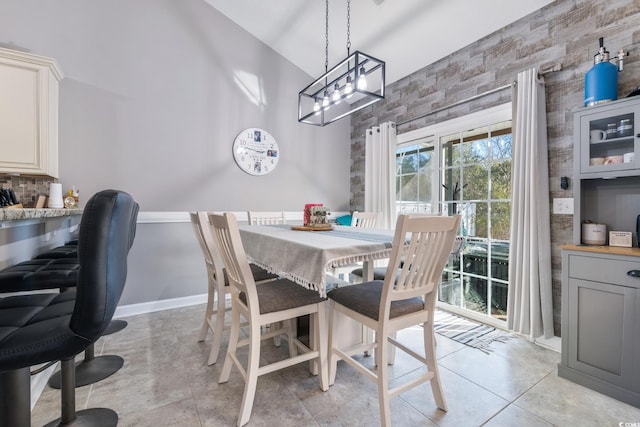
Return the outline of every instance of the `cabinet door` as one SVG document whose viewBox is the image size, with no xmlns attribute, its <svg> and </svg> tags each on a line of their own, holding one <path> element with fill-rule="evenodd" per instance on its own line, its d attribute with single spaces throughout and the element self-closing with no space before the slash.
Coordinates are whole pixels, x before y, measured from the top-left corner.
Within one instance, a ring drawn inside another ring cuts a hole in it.
<svg viewBox="0 0 640 427">
<path fill-rule="evenodd" d="M 10 167 L 23 169 L 37 167 L 41 164 L 40 153 L 40 144 L 38 130 L 40 111 L 38 107 L 38 70 L 21 68 L 0 64 L 0 91 L 3 95 L 0 99 L 0 140 L 0 148 L 3 153 L 2 164 Z"/>
<path fill-rule="evenodd" d="M 579 139 L 576 143 L 579 147 L 579 173 L 584 174 L 612 173 L 613 177 L 617 171 L 628 171 L 640 168 L 640 159 L 635 159 L 640 150 L 637 124 L 639 120 L 637 102 L 624 102 L 618 108 L 613 105 L 599 108 L 591 112 L 583 110 L 578 114 L 579 120 L 579 131 L 575 133 Z"/>
<path fill-rule="evenodd" d="M 636 338 L 634 354 L 633 361 L 634 359 L 634 376 L 632 388 L 636 393 L 640 393 L 640 338 Z M 635 312 L 635 328 L 636 334 L 640 335 L 640 289 L 636 291 L 636 295 L 635 299 L 636 303 Z"/>
<path fill-rule="evenodd" d="M 0 154 L 0 173 L 25 173 L 25 174 L 58 176 L 58 83 L 62 76 L 55 61 L 47 58 L 0 48 Z"/>
<path fill-rule="evenodd" d="M 577 279 L 569 279 L 569 332 L 568 363 L 570 367 L 615 385 L 630 389 L 633 382 L 634 358 L 636 335 L 634 328 L 637 289 L 633 288 Z"/>
</svg>

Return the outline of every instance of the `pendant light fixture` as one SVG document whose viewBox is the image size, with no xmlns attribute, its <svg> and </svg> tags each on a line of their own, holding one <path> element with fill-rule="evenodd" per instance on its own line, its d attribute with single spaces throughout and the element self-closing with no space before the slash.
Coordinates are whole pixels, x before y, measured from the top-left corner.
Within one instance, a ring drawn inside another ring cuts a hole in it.
<svg viewBox="0 0 640 427">
<path fill-rule="evenodd" d="M 385 84 L 385 62 L 359 51 L 350 54 L 351 43 L 350 38 L 350 0 L 347 0 L 347 57 L 331 69 L 328 69 L 328 47 L 329 43 L 328 30 L 329 1 L 325 0 L 325 74 L 299 92 L 298 113 L 298 121 L 302 123 L 324 126 L 362 109 L 384 98 Z"/>
</svg>

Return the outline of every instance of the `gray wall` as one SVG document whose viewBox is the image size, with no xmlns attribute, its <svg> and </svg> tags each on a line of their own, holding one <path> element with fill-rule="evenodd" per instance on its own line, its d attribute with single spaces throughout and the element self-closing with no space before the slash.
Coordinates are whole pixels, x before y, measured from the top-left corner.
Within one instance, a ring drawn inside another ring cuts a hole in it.
<svg viewBox="0 0 640 427">
<path fill-rule="evenodd" d="M 297 93 L 313 79 L 201 0 L 1 0 L 0 5 L 0 45 L 57 59 L 66 77 L 60 84 L 60 120 L 59 127 L 60 181 L 65 189 L 75 185 L 80 188 L 81 205 L 91 194 L 106 187 L 128 191 L 140 202 L 142 212 L 204 210 L 301 210 L 306 202 L 321 202 L 335 210 L 349 210 L 349 118 L 322 129 L 297 123 Z M 189 224 L 140 224 L 130 259 L 130 279 L 121 303 L 127 304 L 207 292 L 203 263 Z M 231 150 L 233 139 L 242 129 L 255 126 L 267 129 L 278 141 L 281 153 L 278 169 L 268 175 L 255 178 L 236 167 Z"/>
<path fill-rule="evenodd" d="M 584 74 L 593 66 L 593 55 L 597 53 L 599 36 L 605 37 L 605 46 L 613 53 L 622 48 L 631 52 L 625 63 L 625 70 L 619 74 L 619 97 L 624 97 L 640 84 L 640 1 L 636 0 L 559 0 L 528 16 L 388 86 L 386 99 L 352 116 L 351 192 L 351 209 L 362 209 L 364 188 L 364 133 L 366 128 L 385 121 L 403 122 L 484 92 L 511 83 L 519 72 L 535 66 L 542 70 L 558 62 L 563 64 L 562 71 L 545 75 L 546 91 L 549 152 L 550 199 L 558 197 L 573 197 L 573 189 L 560 190 L 560 176 L 568 176 L 571 184 L 573 175 L 573 112 L 584 105 Z M 572 215 L 551 215 L 554 313 L 555 333 L 560 334 L 561 244 L 572 243 Z M 488 108 L 511 100 L 510 90 L 505 90 L 398 127 L 398 134 Z M 628 229 L 632 230 L 636 226 L 629 224 Z"/>
</svg>

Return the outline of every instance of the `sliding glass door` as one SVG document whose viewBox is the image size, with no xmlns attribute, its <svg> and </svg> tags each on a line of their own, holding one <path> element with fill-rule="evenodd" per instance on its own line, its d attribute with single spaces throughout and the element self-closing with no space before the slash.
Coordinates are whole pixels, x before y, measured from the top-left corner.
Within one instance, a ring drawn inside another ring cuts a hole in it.
<svg viewBox="0 0 640 427">
<path fill-rule="evenodd" d="M 471 317 L 482 318 L 497 325 L 506 319 L 508 286 L 508 272 L 512 145 L 510 106 L 504 106 L 498 113 L 478 114 L 470 120 L 460 119 L 398 136 L 399 143 L 396 152 L 396 205 L 398 213 L 460 214 L 463 218 L 460 232 L 465 238 L 465 245 L 459 254 L 451 256 L 439 287 L 438 301 L 452 310 L 465 313 Z"/>
<path fill-rule="evenodd" d="M 511 125 L 509 121 L 454 133 L 439 138 L 441 157 L 440 174 L 442 182 L 441 199 L 442 212 L 462 215 L 462 234 L 467 240 L 460 256 L 451 257 L 440 286 L 439 300 L 450 305 L 506 321 L 508 282 L 508 270 L 512 143 Z"/>
</svg>

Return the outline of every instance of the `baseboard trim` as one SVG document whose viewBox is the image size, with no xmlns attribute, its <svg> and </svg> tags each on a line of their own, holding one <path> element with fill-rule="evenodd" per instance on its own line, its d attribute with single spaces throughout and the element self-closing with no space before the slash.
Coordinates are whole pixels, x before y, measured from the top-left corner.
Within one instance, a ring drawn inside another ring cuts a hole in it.
<svg viewBox="0 0 640 427">
<path fill-rule="evenodd" d="M 170 299 L 159 300 L 122 306 L 117 307 L 114 316 L 114 318 L 124 317 L 155 312 L 160 311 L 207 303 L 207 294 L 196 295 Z"/>
</svg>

